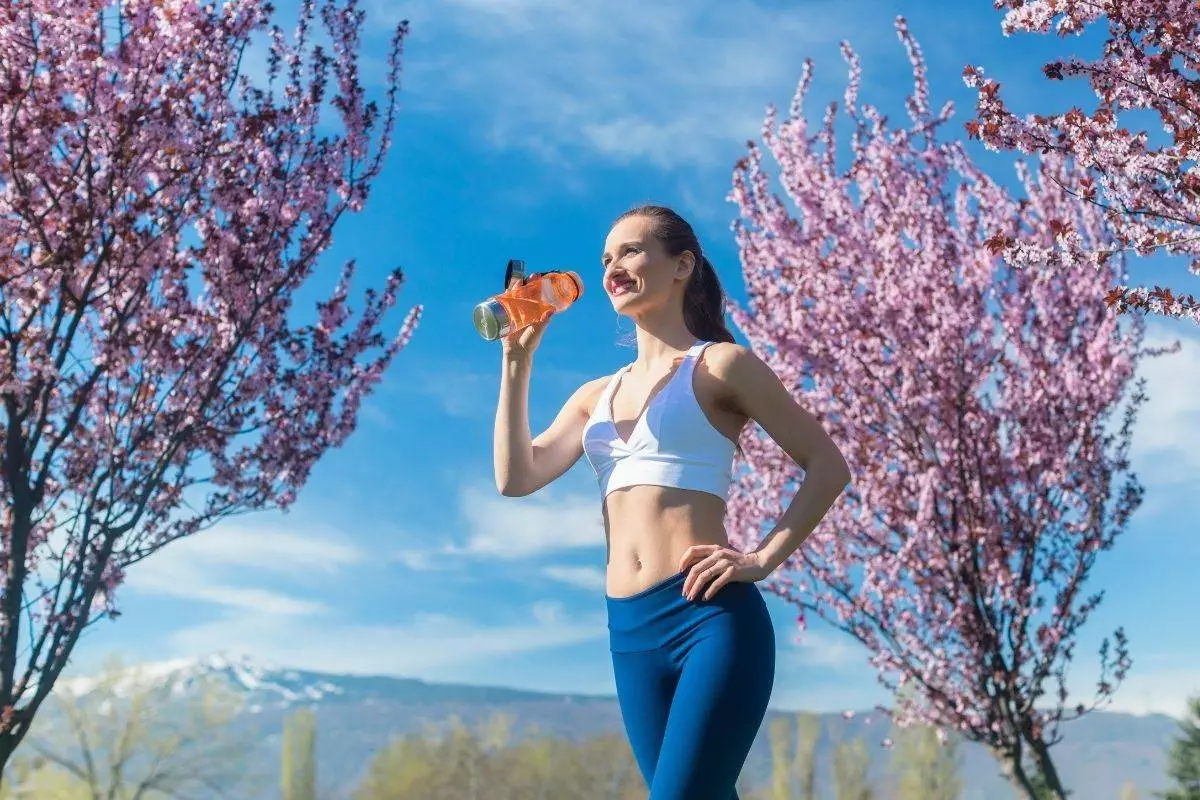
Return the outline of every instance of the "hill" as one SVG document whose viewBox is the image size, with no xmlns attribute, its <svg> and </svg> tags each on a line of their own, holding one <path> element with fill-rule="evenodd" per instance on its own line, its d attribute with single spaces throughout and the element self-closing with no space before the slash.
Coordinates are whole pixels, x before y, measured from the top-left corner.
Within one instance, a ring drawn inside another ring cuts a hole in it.
<svg viewBox="0 0 1200 800">
<path fill-rule="evenodd" d="M 241 695 L 245 703 L 241 723 L 257 730 L 263 751 L 257 760 L 271 768 L 278 763 L 283 718 L 302 705 L 313 708 L 318 718 L 318 769 L 322 784 L 340 795 L 359 781 L 372 755 L 392 737 L 439 724 L 456 715 L 468 723 L 479 722 L 498 712 L 512 717 L 515 731 L 532 729 L 567 738 L 622 731 L 615 697 L 545 693 L 492 686 L 443 684 L 404 678 L 326 674 L 261 664 L 246 658 L 215 657 L 138 665 L 138 679 L 170 688 L 171 697 L 184 698 L 204 681 L 215 679 Z M 1090 800 L 1117 800 L 1122 783 L 1132 780 L 1144 798 L 1164 786 L 1165 750 L 1177 731 L 1177 721 L 1164 715 L 1138 716 L 1098 711 L 1064 727 L 1065 739 L 1054 751 L 1060 771 L 1075 797 Z M 880 746 L 890 724 L 876 712 L 862 712 L 847 720 L 841 714 L 822 714 L 822 738 L 817 753 L 818 773 L 824 779 L 831 774 L 833 746 L 840 739 L 863 737 L 873 753 L 873 774 L 885 784 L 890 752 Z M 966 788 L 962 800 L 1010 800 L 1013 796 L 989 754 L 976 744 L 964 743 L 962 765 Z M 765 780 L 769 772 L 769 749 L 765 724 L 745 768 L 751 780 Z M 85 694 L 95 683 L 89 677 L 61 681 L 62 688 Z M 826 780 L 819 779 L 822 797 L 831 796 Z M 261 797 L 272 797 L 278 792 L 270 785 Z M 789 712 L 772 711 L 771 716 L 790 716 Z M 117 691 L 131 691 L 131 683 Z"/>
</svg>

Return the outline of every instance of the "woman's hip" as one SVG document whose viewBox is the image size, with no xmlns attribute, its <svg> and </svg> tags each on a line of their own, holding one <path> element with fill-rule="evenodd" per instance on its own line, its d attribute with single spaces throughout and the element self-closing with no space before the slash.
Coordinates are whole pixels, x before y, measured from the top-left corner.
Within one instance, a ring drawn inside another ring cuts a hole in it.
<svg viewBox="0 0 1200 800">
<path fill-rule="evenodd" d="M 677 650 L 700 638 L 717 636 L 729 638 L 731 646 L 754 648 L 768 643 L 773 649 L 774 633 L 767 607 L 759 589 L 754 583 L 736 582 L 727 584 L 710 600 L 689 600 L 682 594 L 686 572 L 678 572 L 632 595 L 615 597 L 606 595 L 610 648 L 615 653 L 657 650 Z"/>
</svg>

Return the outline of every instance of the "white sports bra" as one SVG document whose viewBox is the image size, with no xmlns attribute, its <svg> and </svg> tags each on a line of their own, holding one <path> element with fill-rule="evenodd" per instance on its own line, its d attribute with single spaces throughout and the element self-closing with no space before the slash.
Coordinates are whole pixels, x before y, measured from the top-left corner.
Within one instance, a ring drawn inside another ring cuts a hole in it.
<svg viewBox="0 0 1200 800">
<path fill-rule="evenodd" d="M 612 398 L 620 381 L 631 365 L 627 365 L 615 373 L 599 398 L 592 416 L 583 429 L 583 450 L 596 474 L 603 498 L 616 489 L 636 485 L 655 485 L 704 491 L 726 499 L 730 482 L 735 443 L 714 428 L 695 397 L 693 383 L 694 367 L 700 355 L 710 342 L 702 341 L 692 346 L 670 379 L 652 399 L 636 422 L 627 442 L 619 437 L 612 415 Z"/>
</svg>

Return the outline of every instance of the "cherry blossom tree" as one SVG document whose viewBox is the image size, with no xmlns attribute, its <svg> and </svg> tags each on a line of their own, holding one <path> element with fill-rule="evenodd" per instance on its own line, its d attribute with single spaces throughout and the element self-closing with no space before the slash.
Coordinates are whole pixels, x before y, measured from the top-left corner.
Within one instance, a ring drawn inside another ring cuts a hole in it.
<svg viewBox="0 0 1200 800">
<path fill-rule="evenodd" d="M 852 464 L 854 483 L 802 548 L 764 586 L 798 607 L 801 630 L 812 612 L 865 644 L 882 683 L 897 694 L 888 712 L 900 726 L 922 723 L 953 730 L 990 748 L 1013 784 L 1031 798 L 1040 774 L 1060 797 L 1065 793 L 1051 754 L 1061 724 L 1108 700 L 1131 664 L 1122 630 L 1103 643 L 1096 696 L 1074 703 L 1066 688 L 1075 637 L 1103 596 L 1084 587 L 1097 555 L 1109 548 L 1141 501 L 1141 488 L 1128 470 L 1129 435 L 1143 391 L 1133 380 L 1144 320 L 1109 314 L 1102 299 L 1117 265 L 1071 273 L 1044 265 L 1013 266 L 997 238 L 1011 235 L 1047 248 L 1066 224 L 1089 246 L 1107 243 L 1102 209 L 1075 196 L 1079 176 L 1052 154 L 1035 165 L 1016 165 L 1025 196 L 1016 197 L 972 163 L 960 142 L 938 139 L 953 107 L 932 112 L 923 59 L 902 18 L 896 24 L 913 66 L 916 88 L 906 102 L 911 124 L 894 127 L 877 108 L 857 102 L 861 65 L 848 44 L 842 47 L 851 71 L 843 109 L 850 122 L 849 155 L 837 148 L 837 102 L 828 105 L 821 128 L 812 131 L 803 111 L 813 69 L 808 61 L 786 120 L 769 108 L 762 134 L 786 197 L 775 194 L 761 148 L 754 142 L 734 173 L 732 198 L 741 212 L 735 225 L 748 299 L 730 310 L 755 352 L 770 364 L 799 402 L 817 414 Z M 729 504 L 728 524 L 737 545 L 747 550 L 775 522 L 804 474 L 771 440 L 750 427 Z"/>
<path fill-rule="evenodd" d="M 1050 263 L 1069 268 L 1080 266 L 1103 267 L 1116 252 L 1129 251 L 1145 256 L 1156 251 L 1187 256 L 1192 275 L 1200 275 L 1200 169 L 1196 164 L 1200 141 L 1200 5 L 1186 0 L 995 0 L 996 7 L 1009 9 L 1002 23 L 1005 35 L 1020 31 L 1047 32 L 1053 27 L 1062 36 L 1081 33 L 1097 20 L 1105 20 L 1109 31 L 1100 58 L 1091 61 L 1073 57 L 1045 64 L 1042 71 L 1050 79 L 1087 78 L 1098 102 L 1091 112 L 1076 107 L 1057 114 L 1036 114 L 1020 119 L 1004 105 L 997 82 L 984 77 L 982 68 L 968 65 L 964 74 L 967 85 L 978 89 L 977 118 L 965 123 L 969 134 L 982 140 L 990 149 L 1063 154 L 1088 174 L 1070 188 L 1075 195 L 1101 208 L 1116 237 L 1112 243 L 1090 243 L 1083 232 L 1066 225 L 1053 240 L 1040 243 L 1003 238 L 1004 254 L 1014 264 Z M 1169 287 L 1132 287 L 1122 284 L 1113 286 L 1105 301 L 1119 311 L 1137 310 L 1200 321 L 1200 302 L 1193 295 L 1173 292 Z M 1137 115 L 1156 114 L 1161 130 L 1140 129 Z"/>
<path fill-rule="evenodd" d="M 9 760 L 89 623 L 117 615 L 114 595 L 129 565 L 236 512 L 290 506 L 318 457 L 352 433 L 359 405 L 411 334 L 421 308 L 414 308 L 390 337 L 380 330 L 403 279 L 396 270 L 380 290 L 367 290 L 358 315 L 349 308 L 353 262 L 319 290 L 331 293 L 311 311 L 296 308 L 295 293 L 306 285 L 344 212 L 360 210 L 390 146 L 405 24 L 398 27 L 389 50 L 386 103 L 367 102 L 357 68 L 363 15 L 354 0 L 303 3 L 292 41 L 270 23 L 271 7 L 261 0 L 82 0 L 73 3 L 15 0 L 0 9 L 0 595 L 0 769 Z M 252 40 L 263 41 L 267 73 L 255 83 L 240 68 Z M 316 45 L 319 20 L 332 45 Z"/>
</svg>

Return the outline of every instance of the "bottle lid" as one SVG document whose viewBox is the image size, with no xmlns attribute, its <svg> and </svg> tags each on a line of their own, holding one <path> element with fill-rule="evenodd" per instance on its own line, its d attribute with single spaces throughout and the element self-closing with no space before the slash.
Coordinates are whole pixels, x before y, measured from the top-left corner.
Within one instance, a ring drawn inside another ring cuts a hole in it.
<svg viewBox="0 0 1200 800">
<path fill-rule="evenodd" d="M 523 282 L 526 277 L 525 261 L 518 259 L 510 259 L 507 264 L 504 285 L 503 289 L 507 290 L 511 285 L 514 279 L 518 282 Z"/>
<path fill-rule="evenodd" d="M 503 305 L 493 298 L 480 303 L 475 308 L 473 312 L 473 323 L 480 336 L 486 340 L 491 341 L 498 339 L 503 335 L 508 327 L 508 317 Z"/>
<path fill-rule="evenodd" d="M 575 287 L 575 296 L 572 302 L 577 301 L 583 294 L 583 282 L 579 275 L 573 271 L 568 271 L 564 274 L 571 280 Z"/>
</svg>

